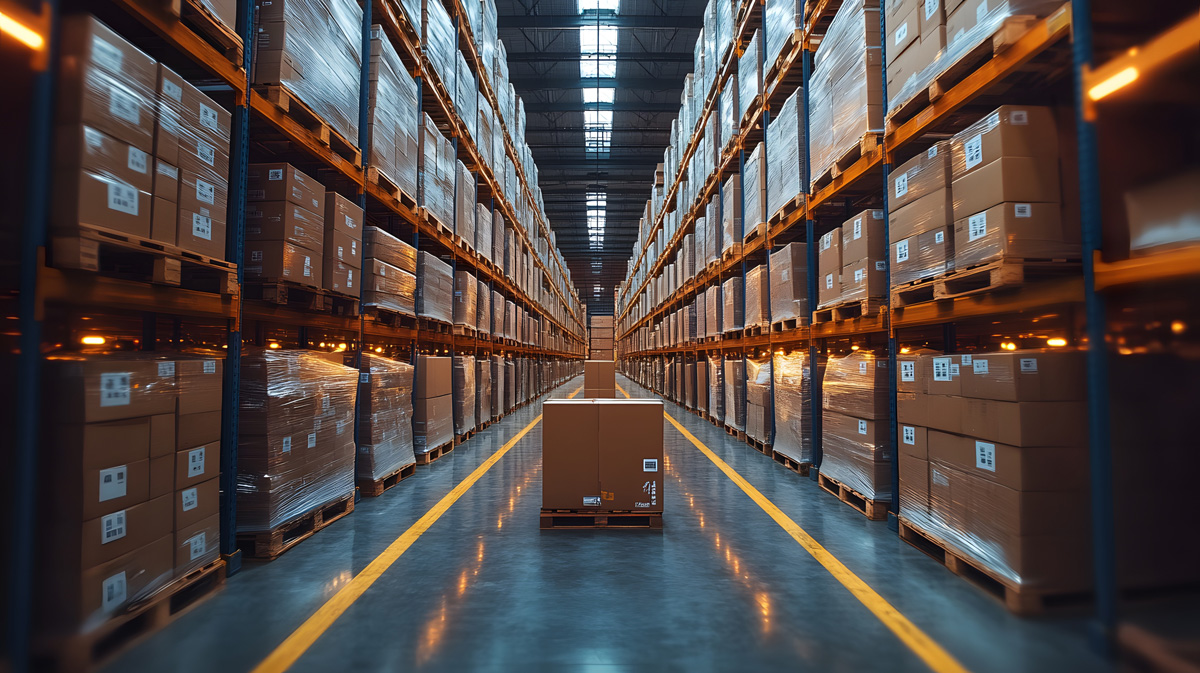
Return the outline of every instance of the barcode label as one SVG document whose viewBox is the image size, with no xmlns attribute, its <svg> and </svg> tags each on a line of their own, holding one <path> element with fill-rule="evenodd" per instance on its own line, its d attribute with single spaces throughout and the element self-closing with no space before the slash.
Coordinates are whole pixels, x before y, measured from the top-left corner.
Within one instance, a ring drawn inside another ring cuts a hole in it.
<svg viewBox="0 0 1200 673">
<path fill-rule="evenodd" d="M 927 159 L 931 159 L 936 157 L 938 153 L 938 148 L 936 144 L 932 146 L 927 150 Z"/>
<path fill-rule="evenodd" d="M 968 170 L 981 163 L 983 158 L 982 151 L 982 134 L 978 134 L 964 142 L 965 166 Z"/>
<path fill-rule="evenodd" d="M 201 140 L 197 140 L 197 155 L 202 161 L 210 166 L 215 166 L 215 147 Z"/>
<path fill-rule="evenodd" d="M 1009 122 L 1013 125 L 1028 125 L 1028 112 L 1025 110 L 1015 110 L 1010 113 Z"/>
<path fill-rule="evenodd" d="M 138 197 L 138 192 L 133 186 L 114 180 L 108 183 L 108 205 L 109 209 L 137 217 L 139 208 Z"/>
<path fill-rule="evenodd" d="M 926 20 L 931 19 L 939 6 L 939 0 L 924 0 L 924 16 Z"/>
<path fill-rule="evenodd" d="M 894 193 L 896 198 L 900 198 L 907 194 L 908 188 L 908 173 L 906 172 L 901 174 L 897 175 L 895 182 Z"/>
<path fill-rule="evenodd" d="M 868 366 L 866 362 L 859 362 L 859 373 L 865 375 L 868 370 Z"/>
<path fill-rule="evenodd" d="M 192 233 L 193 237 L 205 240 L 212 240 L 212 221 L 210 217 L 204 216 L 197 213 L 192 213 Z"/>
<path fill-rule="evenodd" d="M 643 459 L 643 472 L 658 472 L 658 459 Z"/>
<path fill-rule="evenodd" d="M 1038 364 L 1036 358 L 1020 358 L 1020 371 L 1023 373 L 1038 373 Z"/>
<path fill-rule="evenodd" d="M 206 553 L 207 549 L 205 532 L 201 532 L 188 539 L 187 543 L 189 547 L 189 560 L 194 561 L 201 557 Z"/>
<path fill-rule="evenodd" d="M 98 501 L 103 502 L 127 495 L 127 466 L 123 465 L 116 467 L 99 470 L 99 494 Z"/>
<path fill-rule="evenodd" d="M 251 262 L 261 262 L 263 259 L 263 251 L 259 250 L 251 250 Z"/>
<path fill-rule="evenodd" d="M 175 377 L 175 361 L 166 361 L 158 363 L 157 368 L 159 378 L 160 377 Z"/>
<path fill-rule="evenodd" d="M 93 59 L 106 68 L 117 73 L 121 72 L 123 61 L 123 52 L 117 47 L 97 36 L 93 36 L 93 40 L 92 51 Z"/>
<path fill-rule="evenodd" d="M 852 240 L 857 240 L 861 238 L 862 232 L 862 220 L 863 219 L 859 218 L 854 221 L 853 226 L 853 235 Z"/>
<path fill-rule="evenodd" d="M 370 376 L 369 372 L 360 372 L 360 383 L 370 383 Z"/>
<path fill-rule="evenodd" d="M 989 373 L 989 361 L 985 359 L 976 359 L 972 362 L 973 374 L 985 374 Z"/>
<path fill-rule="evenodd" d="M 205 360 L 202 365 L 203 373 L 208 374 L 216 374 L 216 360 Z"/>
<path fill-rule="evenodd" d="M 126 514 L 125 509 L 112 514 L 104 516 L 101 521 L 102 537 L 101 544 L 105 544 L 125 537 L 126 533 Z"/>
<path fill-rule="evenodd" d="M 935 381 L 951 381 L 951 357 L 935 357 L 933 360 L 933 377 Z"/>
<path fill-rule="evenodd" d="M 270 169 L 268 175 L 268 180 L 273 181 L 278 181 L 283 179 L 283 169 Z"/>
<path fill-rule="evenodd" d="M 167 97 L 179 102 L 181 102 L 182 96 L 182 87 L 175 83 L 169 80 L 163 80 L 163 92 Z"/>
<path fill-rule="evenodd" d="M 283 437 L 282 450 L 285 454 L 291 451 L 291 443 L 292 445 L 291 437 Z"/>
<path fill-rule="evenodd" d="M 901 361 L 900 365 L 901 381 L 904 382 L 915 382 L 915 363 L 912 361 Z"/>
<path fill-rule="evenodd" d="M 858 283 L 862 281 L 864 277 L 864 269 L 855 269 L 855 282 Z"/>
<path fill-rule="evenodd" d="M 902 440 L 904 444 L 911 445 L 915 445 L 915 427 L 909 426 L 902 426 Z"/>
<path fill-rule="evenodd" d="M 349 215 L 345 215 L 346 227 L 353 230 L 356 226 L 354 219 Z"/>
<path fill-rule="evenodd" d="M 909 257 L 909 243 L 907 239 L 896 243 L 896 262 L 899 263 L 907 261 Z"/>
<path fill-rule="evenodd" d="M 1031 218 L 1031 204 L 1025 203 L 1014 204 L 1014 216 L 1018 218 Z"/>
<path fill-rule="evenodd" d="M 826 289 L 832 289 L 833 285 L 833 279 L 832 274 L 827 274 L 826 279 Z"/>
<path fill-rule="evenodd" d="M 199 106 L 199 120 L 202 125 L 217 133 L 221 133 L 218 114 L 215 110 L 201 103 Z"/>
<path fill-rule="evenodd" d="M 125 406 L 131 404 L 131 387 L 130 383 L 131 373 L 124 372 L 116 373 L 101 373 L 100 378 L 100 407 Z"/>
<path fill-rule="evenodd" d="M 202 476 L 205 472 L 205 447 L 199 447 L 188 452 L 188 478 L 192 478 Z"/>
<path fill-rule="evenodd" d="M 140 106 L 137 96 L 120 86 L 114 86 L 109 90 L 110 102 L 109 108 L 110 114 L 134 125 L 140 125 Z"/>
<path fill-rule="evenodd" d="M 181 491 L 181 506 L 183 511 L 190 511 L 194 509 L 198 506 L 198 489 L 194 487 Z"/>
<path fill-rule="evenodd" d="M 110 612 L 126 602 L 127 598 L 127 584 L 125 572 L 121 571 L 105 579 L 102 584 L 102 610 L 105 612 Z"/>
<path fill-rule="evenodd" d="M 971 364 L 971 358 L 975 356 L 969 355 L 964 355 L 957 360 L 965 365 Z"/>
<path fill-rule="evenodd" d="M 196 180 L 196 198 L 199 202 L 215 205 L 215 186 L 212 184 L 198 178 Z"/>
<path fill-rule="evenodd" d="M 304 257 L 303 272 L 303 277 L 312 277 L 311 259 L 308 255 Z"/>
<path fill-rule="evenodd" d="M 940 231 L 935 232 L 934 240 L 935 244 L 942 244 L 944 241 L 944 232 Z"/>
<path fill-rule="evenodd" d="M 308 434 L 307 441 L 307 448 L 315 448 L 317 439 L 317 434 L 314 432 Z"/>
<path fill-rule="evenodd" d="M 144 152 L 134 147 L 130 146 L 128 152 L 127 166 L 130 170 L 145 174 L 148 172 L 148 155 Z"/>
<path fill-rule="evenodd" d="M 982 469 L 995 473 L 995 444 L 979 441 L 975 441 L 976 453 L 976 467 Z"/>
<path fill-rule="evenodd" d="M 863 435 L 867 435 L 867 421 L 863 420 L 858 420 L 858 433 Z"/>
<path fill-rule="evenodd" d="M 974 241 L 987 235 L 987 220 L 986 211 L 969 217 L 968 224 L 968 241 Z"/>
<path fill-rule="evenodd" d="M 908 36 L 908 28 L 907 23 L 904 23 L 896 30 L 894 42 L 896 46 L 900 45 Z"/>
</svg>

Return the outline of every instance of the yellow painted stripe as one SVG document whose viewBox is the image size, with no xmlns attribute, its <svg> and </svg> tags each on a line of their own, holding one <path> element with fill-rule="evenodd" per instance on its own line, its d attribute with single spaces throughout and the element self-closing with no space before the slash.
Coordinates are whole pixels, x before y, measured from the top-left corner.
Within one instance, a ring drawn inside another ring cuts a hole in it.
<svg viewBox="0 0 1200 673">
<path fill-rule="evenodd" d="M 909 648 L 933 670 L 939 673 L 968 673 L 966 668 L 843 564 L 744 478 L 678 422 L 670 414 L 663 412 L 666 419 L 686 438 L 736 484 L 823 566 Z M 631 397 L 625 390 L 616 386 L 627 397 Z"/>
<path fill-rule="evenodd" d="M 281 673 L 291 667 L 334 622 L 393 564 L 402 556 L 421 535 L 425 532 L 493 466 L 531 430 L 542 420 L 540 414 L 521 430 L 460 483 L 390 545 L 363 570 L 310 617 L 254 669 L 252 673 Z M 578 388 L 567 397 L 574 398 L 583 388 Z"/>
</svg>

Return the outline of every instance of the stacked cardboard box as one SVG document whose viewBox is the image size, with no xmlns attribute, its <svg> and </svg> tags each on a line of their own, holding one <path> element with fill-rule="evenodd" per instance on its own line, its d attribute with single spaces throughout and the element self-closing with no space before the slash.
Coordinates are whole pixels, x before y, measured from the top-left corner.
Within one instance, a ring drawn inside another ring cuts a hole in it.
<svg viewBox="0 0 1200 673">
<path fill-rule="evenodd" d="M 881 299 L 887 296 L 888 288 L 885 256 L 887 252 L 887 246 L 884 241 L 884 213 L 880 210 L 867 210 L 855 216 L 843 224 L 841 230 L 841 255 L 843 264 L 841 272 L 841 302 L 873 298 Z"/>
<path fill-rule="evenodd" d="M 736 355 L 732 357 L 723 358 L 723 390 L 724 394 L 723 409 L 723 422 L 728 426 L 744 432 L 746 428 L 746 363 L 742 356 Z"/>
<path fill-rule="evenodd" d="M 741 276 L 735 276 L 728 279 L 723 283 L 718 297 L 723 299 L 723 311 L 717 315 L 721 320 L 719 334 L 742 329 L 744 325 L 744 313 L 743 280 Z"/>
<path fill-rule="evenodd" d="M 443 135 L 432 118 L 427 113 L 423 113 L 421 126 L 419 130 L 418 179 L 418 200 L 429 216 L 450 230 L 454 228 L 454 189 L 456 181 L 457 161 L 453 144 Z"/>
<path fill-rule="evenodd" d="M 796 319 L 800 325 L 807 324 L 810 318 L 810 312 L 808 306 L 808 270 L 807 247 L 805 243 L 793 242 L 770 254 L 769 263 L 770 293 L 770 321 L 775 322 Z"/>
<path fill-rule="evenodd" d="M 766 444 L 772 444 L 774 436 L 774 414 L 772 394 L 772 361 L 770 355 L 761 357 L 747 357 L 746 362 L 746 432 L 748 437 Z"/>
<path fill-rule="evenodd" d="M 584 387 L 583 398 L 616 398 L 615 370 L 615 362 L 609 361 L 586 360 L 584 364 Z"/>
<path fill-rule="evenodd" d="M 323 244 L 325 228 L 326 194 L 324 186 L 287 163 L 268 164 L 250 164 L 247 175 L 246 242 L 244 249 L 245 274 L 248 279 L 271 281 L 284 280 L 315 288 L 322 285 Z"/>
<path fill-rule="evenodd" d="M 803 182 L 806 145 L 805 139 L 804 90 L 798 87 L 785 101 L 776 115 L 774 109 L 767 131 L 766 149 L 767 179 L 764 217 L 767 221 L 794 199 L 807 191 Z"/>
<path fill-rule="evenodd" d="M 477 301 L 479 286 L 478 282 L 472 274 L 464 269 L 456 272 L 455 277 L 453 313 L 453 324 L 476 328 L 478 317 Z"/>
<path fill-rule="evenodd" d="M 898 406 L 901 451 L 901 514 L 909 521 L 1018 586 L 1059 591 L 1083 590 L 1089 586 L 1088 502 L 1087 459 L 1085 359 L 1082 351 L 1039 350 L 961 355 L 924 354 L 902 363 L 901 376 L 905 404 Z"/>
<path fill-rule="evenodd" d="M 476 427 L 476 371 L 475 360 L 474 356 L 454 355 L 452 369 L 453 389 L 452 394 L 454 431 L 457 436 L 472 430 Z"/>
<path fill-rule="evenodd" d="M 826 308 L 840 303 L 842 287 L 841 275 L 843 270 L 842 261 L 842 228 L 838 227 L 823 235 L 818 244 L 818 286 L 817 290 L 818 302 L 817 308 Z"/>
<path fill-rule="evenodd" d="M 355 466 L 354 417 L 359 371 L 330 360 L 329 354 L 302 350 L 252 349 L 242 354 L 241 371 L 238 454 L 239 458 L 237 524 L 239 532 L 270 531 L 321 506 L 353 493 Z"/>
<path fill-rule="evenodd" d="M 474 251 L 476 243 L 477 200 L 477 185 L 475 175 L 459 159 L 456 163 L 456 177 L 454 199 L 454 220 L 455 234 L 464 241 L 468 248 Z"/>
<path fill-rule="evenodd" d="M 707 359 L 702 356 L 695 362 L 695 377 L 696 409 L 701 412 L 707 414 L 709 409 L 709 398 L 710 394 L 709 383 L 709 365 Z"/>
<path fill-rule="evenodd" d="M 428 252 L 420 251 L 417 258 L 416 312 L 418 316 L 450 324 L 453 319 L 453 308 L 454 282 L 450 265 Z"/>
<path fill-rule="evenodd" d="M 663 512 L 665 492 L 663 482 L 663 403 L 658 400 L 548 400 L 543 403 L 543 509 Z"/>
<path fill-rule="evenodd" d="M 499 418 L 509 411 L 505 399 L 508 383 L 506 375 L 505 358 L 500 355 L 493 355 L 491 359 L 492 397 L 492 418 Z"/>
<path fill-rule="evenodd" d="M 371 46 L 369 80 L 368 122 L 369 148 L 368 163 L 405 193 L 414 197 L 418 192 L 417 180 L 418 126 L 419 120 L 416 82 L 408 72 L 381 26 L 373 25 L 371 29 Z"/>
<path fill-rule="evenodd" d="M 476 220 L 474 248 L 489 261 L 493 260 L 494 255 L 493 242 L 493 223 L 495 215 L 489 207 L 481 202 L 476 204 Z"/>
<path fill-rule="evenodd" d="M 589 318 L 589 351 L 591 360 L 613 360 L 614 337 L 613 316 L 602 316 L 594 315 Z"/>
<path fill-rule="evenodd" d="M 891 278 L 893 287 L 939 275 L 954 268 L 953 202 L 951 196 L 951 180 L 949 143 L 942 140 L 900 166 L 889 175 L 888 201 L 891 266 Z"/>
<path fill-rule="evenodd" d="M 414 452 L 418 454 L 427 453 L 453 441 L 454 428 L 452 382 L 452 359 L 448 357 L 438 357 L 419 355 L 417 361 L 413 391 L 413 438 Z"/>
<path fill-rule="evenodd" d="M 812 463 L 812 410 L 811 406 L 813 376 L 808 353 L 801 351 L 786 353 L 780 351 L 775 354 L 772 368 L 774 379 L 774 449 L 800 463 Z M 818 381 L 823 371 L 823 365 L 817 368 Z"/>
<path fill-rule="evenodd" d="M 491 297 L 488 284 L 481 279 L 476 281 L 476 293 L 475 304 L 476 308 L 475 325 L 476 329 L 482 334 L 487 335 L 491 335 Z"/>
<path fill-rule="evenodd" d="M 365 227 L 363 246 L 364 265 L 366 272 L 363 279 L 364 288 L 362 296 L 364 306 L 376 307 L 415 316 L 417 255 L 413 247 L 377 227 Z"/>
<path fill-rule="evenodd" d="M 738 67 L 737 74 L 739 90 L 737 113 L 737 119 L 739 123 L 745 116 L 754 100 L 764 91 L 762 65 L 760 61 L 761 57 L 761 45 L 760 32 L 756 29 L 738 60 Z"/>
<path fill-rule="evenodd" d="M 761 264 L 752 268 L 746 273 L 745 302 L 745 318 L 744 322 L 746 327 L 769 327 L 771 320 L 771 302 L 768 265 Z"/>
<path fill-rule="evenodd" d="M 322 265 L 324 282 L 322 286 L 326 289 L 353 296 L 359 297 L 363 251 L 362 241 L 364 225 L 363 210 L 343 196 L 334 192 L 326 192 L 325 204 L 323 258 Z"/>
<path fill-rule="evenodd" d="M 743 238 L 742 221 L 742 189 L 741 176 L 735 173 L 727 178 L 722 186 L 721 205 L 721 255 L 732 254 L 736 255 L 740 251 Z"/>
<path fill-rule="evenodd" d="M 407 363 L 364 352 L 361 357 L 358 396 L 358 448 L 355 473 L 358 480 L 376 481 L 391 475 L 414 462 L 412 413 L 413 367 Z"/>
<path fill-rule="evenodd" d="M 891 457 L 888 362 L 886 358 L 862 351 L 857 351 L 845 356 L 829 358 L 823 380 L 823 410 L 822 423 L 823 451 L 821 472 L 870 500 L 888 500 L 891 492 Z"/>
<path fill-rule="evenodd" d="M 493 396 L 492 383 L 492 369 L 490 360 L 486 357 L 480 357 L 475 364 L 475 389 L 476 393 L 475 404 L 475 416 L 479 424 L 489 423 L 492 419 L 492 400 Z"/>
<path fill-rule="evenodd" d="M 175 363 L 178 396 L 175 421 L 176 441 L 174 460 L 174 564 L 176 575 L 181 575 L 218 558 L 220 535 L 219 508 L 219 484 L 221 433 L 221 417 L 223 397 L 223 359 L 184 356 Z M 152 481 L 154 464 L 152 459 Z"/>
</svg>

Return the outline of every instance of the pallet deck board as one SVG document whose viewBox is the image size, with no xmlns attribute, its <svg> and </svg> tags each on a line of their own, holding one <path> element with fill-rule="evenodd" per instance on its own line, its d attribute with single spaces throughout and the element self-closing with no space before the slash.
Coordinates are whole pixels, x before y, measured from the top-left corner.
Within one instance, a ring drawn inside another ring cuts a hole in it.
<svg viewBox="0 0 1200 673">
<path fill-rule="evenodd" d="M 417 465 L 427 465 L 438 460 L 452 452 L 456 446 L 453 440 L 426 452 L 420 452 L 416 453 L 416 457 Z"/>
<path fill-rule="evenodd" d="M 415 473 L 416 462 L 404 466 L 393 472 L 379 479 L 374 480 L 358 478 L 356 482 L 360 492 L 365 497 L 378 497 Z"/>
<path fill-rule="evenodd" d="M 252 532 L 238 532 L 237 537 L 238 546 L 248 558 L 273 560 L 300 543 L 334 522 L 352 513 L 355 507 L 355 497 L 353 492 L 330 501 L 268 531 Z"/>
<path fill-rule="evenodd" d="M 540 513 L 540 530 L 561 529 L 642 529 L 661 530 L 663 526 L 663 512 L 604 512 L 600 511 L 543 509 Z"/>
<path fill-rule="evenodd" d="M 843 502 L 873 521 L 879 521 L 886 520 L 890 500 L 874 500 L 821 473 L 817 475 L 820 487 L 836 497 Z"/>
</svg>

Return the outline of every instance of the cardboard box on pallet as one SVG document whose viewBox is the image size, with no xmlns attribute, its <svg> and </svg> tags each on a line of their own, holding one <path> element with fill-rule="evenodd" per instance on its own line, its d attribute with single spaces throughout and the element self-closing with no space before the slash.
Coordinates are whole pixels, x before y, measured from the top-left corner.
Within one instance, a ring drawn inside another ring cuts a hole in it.
<svg viewBox="0 0 1200 673">
<path fill-rule="evenodd" d="M 772 361 L 770 355 L 761 357 L 747 357 L 746 362 L 746 397 L 747 401 L 746 422 L 746 434 L 750 438 L 769 445 L 773 442 L 774 428 L 774 411 L 772 395 Z"/>
<path fill-rule="evenodd" d="M 380 480 L 415 462 L 413 446 L 413 365 L 370 353 L 363 353 L 360 368 L 358 392 L 358 445 L 355 474 L 357 479 L 372 481 Z"/>
<path fill-rule="evenodd" d="M 823 448 L 822 473 L 856 491 L 868 499 L 887 499 L 891 493 L 890 466 L 892 446 L 888 436 L 889 424 L 890 387 L 886 360 L 868 352 L 857 351 L 845 356 L 829 358 L 823 378 Z"/>
<path fill-rule="evenodd" d="M 841 229 L 837 228 L 822 236 L 818 244 L 818 309 L 839 303 L 841 297 L 841 274 L 843 266 L 842 260 Z"/>
<path fill-rule="evenodd" d="M 453 441 L 454 428 L 453 419 L 453 385 L 452 358 L 420 355 L 416 366 L 413 395 L 414 453 L 427 453 Z"/>
<path fill-rule="evenodd" d="M 267 281 L 285 280 L 314 288 L 320 287 L 322 276 L 322 261 L 318 254 L 308 249 L 280 240 L 265 240 L 261 241 L 247 241 L 244 248 L 244 273 L 247 279 Z"/>
<path fill-rule="evenodd" d="M 455 355 L 453 359 L 453 412 L 454 432 L 458 436 L 476 428 L 475 406 L 476 402 L 475 358 L 471 356 Z"/>
<path fill-rule="evenodd" d="M 246 233 L 245 237 L 247 241 L 264 241 L 268 240 L 283 241 L 299 246 L 311 251 L 321 251 L 323 246 L 324 230 L 323 218 L 303 207 L 289 201 L 261 201 L 246 203 Z"/>
<path fill-rule="evenodd" d="M 325 212 L 326 192 L 323 185 L 287 163 L 249 164 L 247 172 L 247 201 L 288 201 L 306 209 L 318 217 Z"/>
<path fill-rule="evenodd" d="M 610 360 L 602 360 L 592 359 L 584 362 L 584 398 L 616 398 L 615 363 Z"/>
<path fill-rule="evenodd" d="M 355 271 L 361 270 L 363 255 L 362 237 L 363 227 L 363 210 L 336 192 L 326 192 L 322 248 L 323 254 L 323 288 L 353 295 L 358 295 L 359 283 L 355 279 Z"/>
<path fill-rule="evenodd" d="M 378 227 L 364 227 L 363 254 L 364 259 L 373 258 L 384 262 L 399 269 L 415 275 L 417 270 L 417 252 L 415 248 Z M 364 269 L 370 266 L 369 262 L 364 262 Z"/>
<path fill-rule="evenodd" d="M 79 224 L 88 224 L 142 237 L 150 237 L 153 180 L 151 159 L 145 151 L 116 139 L 88 126 L 77 126 L 61 128 L 56 146 L 56 196 L 51 205 L 51 224 L 54 232 L 68 234 L 77 231 Z"/>
</svg>

